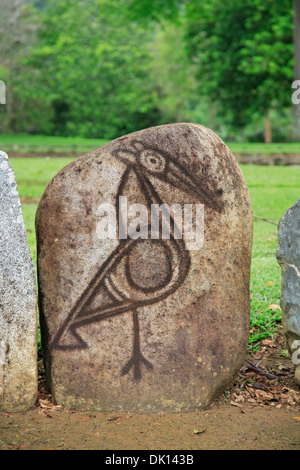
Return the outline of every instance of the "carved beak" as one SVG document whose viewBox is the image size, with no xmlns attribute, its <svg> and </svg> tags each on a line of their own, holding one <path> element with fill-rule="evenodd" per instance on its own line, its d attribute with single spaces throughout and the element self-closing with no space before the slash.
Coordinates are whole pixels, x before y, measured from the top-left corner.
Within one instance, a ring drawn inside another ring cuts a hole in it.
<svg viewBox="0 0 300 470">
<path fill-rule="evenodd" d="M 183 167 L 173 162 L 169 162 L 167 170 L 165 176 L 165 180 L 169 183 L 178 188 L 194 196 L 196 196 L 199 201 L 206 206 L 215 210 L 221 212 L 223 206 L 223 202 L 221 198 L 221 193 L 217 188 L 215 192 L 207 188 L 207 185 L 195 182 L 193 178 L 186 171 Z"/>
</svg>

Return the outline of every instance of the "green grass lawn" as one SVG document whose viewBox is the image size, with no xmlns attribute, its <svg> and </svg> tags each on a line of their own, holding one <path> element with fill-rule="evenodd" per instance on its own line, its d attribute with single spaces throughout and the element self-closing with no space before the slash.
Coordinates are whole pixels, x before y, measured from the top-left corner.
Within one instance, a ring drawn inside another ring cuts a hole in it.
<svg viewBox="0 0 300 470">
<path fill-rule="evenodd" d="M 256 349 L 259 345 L 260 340 L 267 337 L 272 337 L 278 326 L 281 318 L 280 310 L 275 308 L 269 308 L 270 305 L 279 305 L 281 292 L 281 271 L 276 259 L 277 235 L 277 226 L 254 218 L 254 227 L 251 272 L 251 332 L 249 348 Z M 287 167 L 244 165 L 240 165 L 248 186 L 252 202 L 253 214 L 273 221 L 277 223 L 288 208 L 295 204 L 300 196 L 300 167 Z"/>
<path fill-rule="evenodd" d="M 46 153 L 65 152 L 66 154 L 70 152 L 83 153 L 93 149 L 107 142 L 105 139 L 90 139 L 79 137 L 66 137 L 52 136 L 36 135 L 20 134 L 16 135 L 8 134 L 0 134 L 0 149 L 8 153 L 11 151 L 26 152 L 39 152 Z M 269 154 L 278 153 L 295 154 L 300 153 L 300 143 L 273 143 L 269 144 L 261 143 L 246 143 L 226 142 L 233 153 L 238 154 L 244 153 L 251 154 Z"/>
<path fill-rule="evenodd" d="M 20 134 L 16 135 L 8 134 L 0 134 L 0 149 L 8 153 L 11 151 L 18 152 L 22 152 L 26 153 L 30 152 L 47 154 L 48 151 L 51 154 L 64 152 L 67 154 L 74 151 L 77 154 L 84 153 L 100 146 L 107 142 L 107 140 L 101 139 L 89 139 L 78 137 L 64 137 L 52 136 L 36 135 Z"/>
<path fill-rule="evenodd" d="M 269 308 L 271 304 L 280 305 L 281 276 L 280 269 L 275 256 L 277 244 L 277 226 L 254 218 L 254 237 L 251 273 L 251 332 L 249 344 L 249 350 L 259 349 L 260 340 L 267 337 L 271 337 L 279 326 L 281 317 L 279 308 Z M 250 191 L 254 215 L 272 220 L 277 223 L 285 211 L 294 204 L 300 196 L 300 167 L 287 167 L 244 165 L 240 165 Z M 23 205 L 23 212 L 33 259 L 36 264 L 36 254 L 34 220 L 38 201 L 51 178 L 63 167 L 70 162 L 73 158 L 10 158 L 11 162 L 15 172 L 20 195 Z"/>
<path fill-rule="evenodd" d="M 262 143 L 245 143 L 225 142 L 234 154 L 240 154 L 244 153 L 249 154 L 300 154 L 300 143 L 272 143 L 268 144 Z"/>
</svg>

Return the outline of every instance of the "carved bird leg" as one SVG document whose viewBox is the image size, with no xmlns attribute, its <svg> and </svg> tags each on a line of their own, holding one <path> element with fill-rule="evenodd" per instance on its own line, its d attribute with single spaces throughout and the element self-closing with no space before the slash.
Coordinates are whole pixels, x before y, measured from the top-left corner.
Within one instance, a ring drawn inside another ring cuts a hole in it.
<svg viewBox="0 0 300 470">
<path fill-rule="evenodd" d="M 141 363 L 143 363 L 149 370 L 153 370 L 153 365 L 145 358 L 141 352 L 140 347 L 140 336 L 138 314 L 137 309 L 132 310 L 133 326 L 133 332 L 134 336 L 133 341 L 133 348 L 132 355 L 128 362 L 123 366 L 121 374 L 123 376 L 127 374 L 131 368 L 133 368 L 134 376 L 134 380 L 139 381 L 141 378 Z"/>
</svg>

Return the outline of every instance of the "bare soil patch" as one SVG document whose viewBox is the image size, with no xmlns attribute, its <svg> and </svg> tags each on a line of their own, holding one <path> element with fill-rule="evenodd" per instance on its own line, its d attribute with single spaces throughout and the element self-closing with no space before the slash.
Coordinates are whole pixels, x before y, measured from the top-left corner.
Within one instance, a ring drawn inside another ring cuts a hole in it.
<svg viewBox="0 0 300 470">
<path fill-rule="evenodd" d="M 230 390 L 226 391 L 205 410 L 201 410 L 191 413 L 169 414 L 164 413 L 142 414 L 122 414 L 76 411 L 65 408 L 54 402 L 46 387 L 42 364 L 40 361 L 39 393 L 35 408 L 25 413 L 0 413 L 0 450 L 107 450 L 171 450 L 296 450 L 300 450 L 300 390 L 294 380 L 294 367 L 286 352 L 284 340 L 281 331 L 274 338 L 263 340 L 261 351 L 248 357 Z"/>
</svg>

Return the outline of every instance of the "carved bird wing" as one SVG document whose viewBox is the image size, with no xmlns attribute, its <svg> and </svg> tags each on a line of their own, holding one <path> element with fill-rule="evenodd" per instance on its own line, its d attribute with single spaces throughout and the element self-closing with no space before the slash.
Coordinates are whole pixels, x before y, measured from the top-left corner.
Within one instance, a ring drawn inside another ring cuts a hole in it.
<svg viewBox="0 0 300 470">
<path fill-rule="evenodd" d="M 158 239 L 154 240 L 150 239 L 150 228 L 147 224 L 143 229 L 149 233 L 149 239 L 131 239 L 121 240 L 117 247 L 99 269 L 76 303 L 66 319 L 57 332 L 52 343 L 52 349 L 78 349 L 87 347 L 87 343 L 83 340 L 78 331 L 82 327 L 91 323 L 98 322 L 134 309 L 160 301 L 175 291 L 184 280 L 190 264 L 190 260 L 182 239 L 176 240 L 171 233 L 169 239 L 165 240 Z M 126 189 L 127 181 L 133 181 L 131 172 L 127 170 L 121 184 L 122 191 Z M 137 195 L 136 188 L 134 197 L 142 198 Z"/>
</svg>

